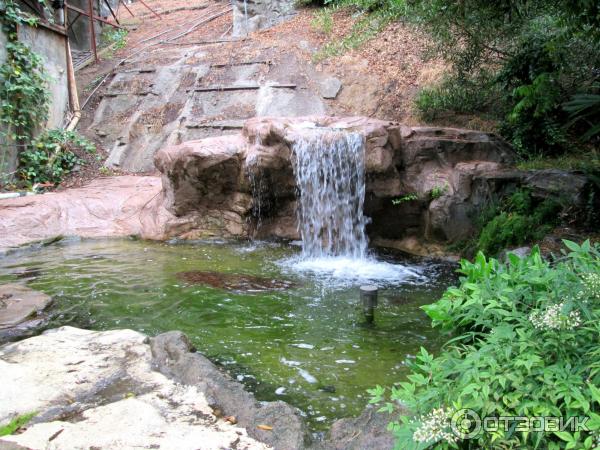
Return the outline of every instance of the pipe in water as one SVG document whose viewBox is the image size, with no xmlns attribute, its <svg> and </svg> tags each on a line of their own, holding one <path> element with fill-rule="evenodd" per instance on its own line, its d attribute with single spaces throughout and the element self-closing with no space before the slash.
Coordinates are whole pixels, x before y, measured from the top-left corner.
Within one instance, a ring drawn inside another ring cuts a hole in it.
<svg viewBox="0 0 600 450">
<path fill-rule="evenodd" d="M 365 285 L 360 287 L 360 295 L 363 307 L 363 311 L 365 316 L 366 322 L 370 324 L 374 322 L 374 311 L 377 306 L 378 302 L 378 290 L 377 286 L 371 285 Z"/>
</svg>

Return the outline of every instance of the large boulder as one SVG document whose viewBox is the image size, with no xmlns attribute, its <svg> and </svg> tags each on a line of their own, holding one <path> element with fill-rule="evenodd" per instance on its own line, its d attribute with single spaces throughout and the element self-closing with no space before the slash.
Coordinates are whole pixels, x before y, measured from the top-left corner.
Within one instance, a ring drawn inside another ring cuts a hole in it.
<svg viewBox="0 0 600 450">
<path fill-rule="evenodd" d="M 18 416 L 35 412 L 34 417 L 18 434 L 0 437 L 0 449 L 110 449 L 133 448 L 214 449 L 218 448 L 302 450 L 375 449 L 392 448 L 394 436 L 386 429 L 391 416 L 377 413 L 374 407 L 369 407 L 359 417 L 341 419 L 335 422 L 324 440 L 311 440 L 299 410 L 283 402 L 259 402 L 236 381 L 194 350 L 184 334 L 176 331 L 162 334 L 152 338 L 131 330 L 91 331 L 68 327 L 62 327 L 22 341 L 0 347 L 0 424 L 4 424 Z"/>
<path fill-rule="evenodd" d="M 130 448 L 212 449 L 223 448 L 267 449 L 270 442 L 277 448 L 294 449 L 303 441 L 303 428 L 297 412 L 286 404 L 259 404 L 236 383 L 203 358 L 190 356 L 188 344 L 180 334 L 172 334 L 154 339 L 151 343 L 148 337 L 131 330 L 97 332 L 68 327 L 63 327 L 23 341 L 0 347 L 0 424 L 4 424 L 17 416 L 37 412 L 22 434 L 0 437 L 0 446 L 16 444 L 29 449 L 107 449 Z M 258 438 L 251 438 L 242 426 L 232 424 L 214 405 L 227 403 L 227 413 L 256 428 L 256 423 L 273 426 L 273 432 L 251 430 Z M 159 371 L 175 374 L 175 378 L 168 377 Z M 238 402 L 229 403 L 232 396 L 237 396 Z M 190 359 L 181 367 L 187 355 Z"/>
</svg>

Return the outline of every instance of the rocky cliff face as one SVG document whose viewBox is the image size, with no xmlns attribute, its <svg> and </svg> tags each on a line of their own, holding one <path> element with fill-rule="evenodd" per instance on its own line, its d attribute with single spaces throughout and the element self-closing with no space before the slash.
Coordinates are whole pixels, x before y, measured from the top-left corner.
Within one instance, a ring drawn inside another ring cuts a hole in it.
<svg viewBox="0 0 600 450">
<path fill-rule="evenodd" d="M 373 241 L 417 252 L 431 253 L 432 248 L 416 248 L 415 242 L 452 242 L 466 237 L 473 231 L 473 218 L 489 194 L 483 181 L 509 168 L 515 159 L 510 146 L 492 134 L 467 130 L 421 127 L 408 127 L 397 123 L 359 117 L 352 118 L 310 117 L 283 119 L 259 118 L 248 120 L 240 135 L 211 138 L 166 148 L 157 153 L 154 164 L 161 170 L 166 209 L 181 218 L 189 216 L 202 217 L 202 224 L 187 237 L 205 237 L 209 235 L 274 237 L 297 239 L 296 206 L 296 186 L 290 157 L 294 143 L 299 137 L 323 128 L 334 128 L 363 133 L 365 140 L 366 190 L 365 214 L 372 219 L 367 231 Z M 404 197 L 405 201 L 392 202 Z"/>
<path fill-rule="evenodd" d="M 233 36 L 244 36 L 257 30 L 270 27 L 290 17 L 294 11 L 294 0 L 236 0 L 232 2 L 233 10 Z"/>
</svg>

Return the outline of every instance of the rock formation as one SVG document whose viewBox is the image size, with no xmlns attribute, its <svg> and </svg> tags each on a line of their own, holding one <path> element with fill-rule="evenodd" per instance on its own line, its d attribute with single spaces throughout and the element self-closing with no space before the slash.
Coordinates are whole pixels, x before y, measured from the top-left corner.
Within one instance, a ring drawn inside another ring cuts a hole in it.
<svg viewBox="0 0 600 450">
<path fill-rule="evenodd" d="M 233 36 L 244 36 L 257 30 L 270 27 L 290 17 L 294 12 L 294 0 L 233 0 Z"/>
<path fill-rule="evenodd" d="M 25 286 L 14 284 L 5 284 L 0 286 L 0 342 L 18 339 L 33 333 L 47 322 L 47 317 L 43 311 L 50 306 L 52 302 L 52 298 L 44 293 L 33 290 Z"/>
<path fill-rule="evenodd" d="M 17 416 L 36 412 L 33 418 L 19 434 L 0 437 L 0 448 L 59 449 L 119 449 L 123 448 L 214 449 L 218 448 L 298 450 L 308 448 L 315 450 L 391 448 L 394 437 L 385 429 L 389 418 L 385 415 L 375 414 L 372 408 L 356 419 L 343 419 L 334 423 L 327 440 L 311 443 L 299 411 L 284 402 L 259 402 L 238 383 L 193 349 L 186 336 L 179 332 L 170 332 L 151 338 L 131 330 L 116 330 L 100 332 L 63 327 L 23 341 L 0 347 L 0 424 L 6 423 Z"/>
<path fill-rule="evenodd" d="M 311 117 L 296 119 L 257 118 L 247 121 L 241 135 L 205 139 L 163 149 L 156 154 L 155 164 L 162 173 L 165 207 L 177 217 L 202 216 L 206 225 L 192 231 L 198 237 L 207 234 L 234 236 L 248 236 L 254 233 L 262 237 L 298 238 L 296 222 L 296 189 L 290 157 L 294 141 L 301 135 L 312 133 L 314 128 L 334 128 L 363 133 L 365 138 L 366 190 L 365 214 L 372 219 L 368 230 L 371 238 L 402 248 L 409 248 L 410 238 L 444 242 L 454 241 L 469 235 L 473 227 L 472 215 L 476 214 L 480 195 L 475 190 L 479 178 L 509 166 L 514 160 L 513 151 L 501 140 L 492 134 L 466 130 L 420 127 L 407 127 L 397 123 L 364 118 L 334 118 Z M 410 193 L 416 199 L 394 206 L 391 201 Z"/>
<path fill-rule="evenodd" d="M 134 236 L 156 240 L 242 237 L 298 239 L 296 207 L 297 189 L 290 155 L 296 140 L 319 129 L 331 128 L 359 132 L 365 137 L 366 195 L 363 212 L 370 220 L 367 230 L 371 244 L 395 248 L 422 255 L 442 254 L 445 245 L 471 237 L 477 216 L 485 206 L 520 187 L 526 187 L 538 198 L 553 197 L 576 209 L 583 209 L 590 197 L 592 183 L 585 175 L 557 170 L 523 171 L 514 169 L 514 151 L 496 135 L 477 131 L 428 127 L 408 127 L 397 123 L 365 118 L 304 117 L 300 118 L 256 118 L 247 121 L 240 134 L 205 138 L 163 148 L 155 156 L 155 164 L 163 178 L 128 176 L 101 178 L 84 187 L 56 193 L 0 201 L 0 250 L 63 236 L 99 237 Z"/>
</svg>

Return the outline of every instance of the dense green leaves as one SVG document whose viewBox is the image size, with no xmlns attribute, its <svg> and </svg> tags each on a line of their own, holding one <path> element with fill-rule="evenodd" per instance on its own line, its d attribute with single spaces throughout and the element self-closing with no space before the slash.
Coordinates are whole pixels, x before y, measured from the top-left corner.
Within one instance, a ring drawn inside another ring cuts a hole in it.
<svg viewBox="0 0 600 450">
<path fill-rule="evenodd" d="M 75 152 L 95 153 L 95 145 L 75 132 L 59 129 L 46 131 L 36 138 L 28 148 L 20 154 L 20 177 L 30 184 L 41 183 L 57 183 L 77 165 L 84 163 Z"/>
<path fill-rule="evenodd" d="M 4 158 L 7 153 L 6 147 L 15 145 L 22 149 L 28 146 L 36 132 L 45 125 L 48 115 L 49 96 L 47 85 L 49 80 L 44 70 L 42 58 L 28 47 L 17 39 L 17 26 L 23 24 L 33 26 L 37 23 L 36 19 L 24 15 L 13 0 L 7 0 L 2 6 L 1 20 L 3 29 L 7 36 L 6 53 L 6 60 L 0 67 L 0 147 L 0 175 L 5 169 L 5 163 Z"/>
<path fill-rule="evenodd" d="M 382 410 L 391 411 L 399 404 L 409 407 L 414 416 L 401 418 L 391 426 L 397 438 L 397 448 L 481 448 L 492 449 L 517 448 L 564 449 L 571 448 L 592 449 L 599 445 L 600 416 L 600 246 L 592 246 L 588 241 L 580 245 L 565 240 L 570 252 L 553 265 L 542 258 L 536 248 L 527 259 L 511 255 L 507 264 L 486 258 L 480 252 L 474 262 L 462 261 L 460 285 L 449 289 L 437 303 L 424 307 L 434 324 L 448 331 L 454 336 L 445 347 L 441 355 L 434 357 L 423 350 L 409 363 L 412 370 L 409 380 L 392 388 L 389 399 L 381 386 L 372 390 L 373 402 L 387 401 Z M 467 439 L 453 440 L 449 432 L 453 414 L 467 407 L 481 417 L 521 416 L 590 417 L 580 430 L 530 431 L 508 427 L 480 433 Z M 444 411 L 445 421 L 432 422 L 431 411 Z M 423 429 L 436 440 L 423 441 Z M 436 434 L 432 424 L 440 428 Z"/>
</svg>

